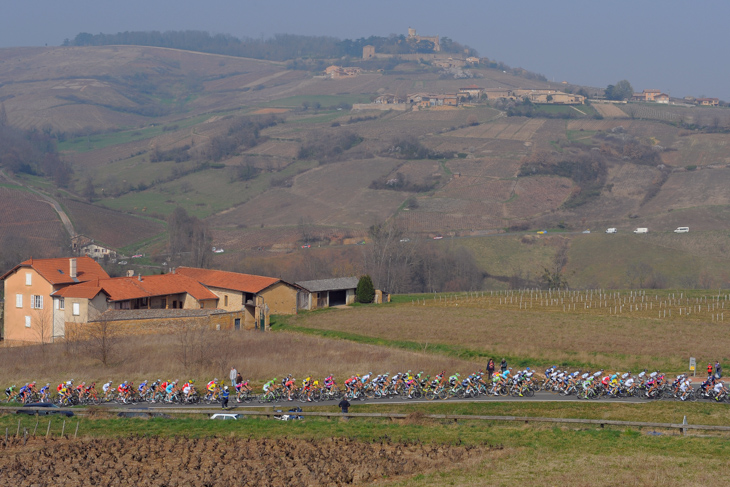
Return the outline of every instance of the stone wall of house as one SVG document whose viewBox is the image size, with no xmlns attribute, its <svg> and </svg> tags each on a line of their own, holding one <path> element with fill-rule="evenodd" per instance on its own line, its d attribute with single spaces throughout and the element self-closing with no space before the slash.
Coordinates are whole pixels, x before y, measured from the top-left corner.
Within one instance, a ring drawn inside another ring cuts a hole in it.
<svg viewBox="0 0 730 487">
<path fill-rule="evenodd" d="M 115 328 L 114 333 L 124 335 L 138 335 L 174 332 L 183 327 L 189 327 L 193 328 L 204 327 L 213 330 L 233 330 L 235 326 L 235 319 L 240 319 L 241 329 L 253 329 L 253 323 L 249 324 L 245 323 L 245 311 L 218 313 L 200 317 L 174 317 L 158 319 L 136 319 L 108 321 Z M 86 324 L 73 322 L 66 322 L 66 332 L 72 336 L 83 335 Z"/>
</svg>

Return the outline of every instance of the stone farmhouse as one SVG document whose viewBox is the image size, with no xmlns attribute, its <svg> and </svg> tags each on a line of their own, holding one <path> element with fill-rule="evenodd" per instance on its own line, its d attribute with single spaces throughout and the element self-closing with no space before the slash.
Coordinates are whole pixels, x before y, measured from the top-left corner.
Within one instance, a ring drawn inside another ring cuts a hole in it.
<svg viewBox="0 0 730 487">
<path fill-rule="evenodd" d="M 325 69 L 325 75 L 333 79 L 339 79 L 355 77 L 362 73 L 362 69 L 359 67 L 343 67 L 335 65 L 331 65 Z"/>
<path fill-rule="evenodd" d="M 89 322 L 112 321 L 128 327 L 144 328 L 149 331 L 183 322 L 193 322 L 221 329 L 266 329 L 269 325 L 269 314 L 297 314 L 297 294 L 300 287 L 275 278 L 196 268 L 180 268 L 170 274 L 111 278 L 93 258 L 83 256 L 78 258 L 30 259 L 19 264 L 2 276 L 7 304 L 4 310 L 4 339 L 14 342 L 34 343 L 49 342 L 64 338 L 69 327 L 81 330 Z"/>
<path fill-rule="evenodd" d="M 652 89 L 650 90 L 644 90 L 640 93 L 634 93 L 632 96 L 631 101 L 642 102 L 669 103 L 669 95 L 660 91 L 661 90 Z"/>
<path fill-rule="evenodd" d="M 557 90 L 539 90 L 517 89 L 501 89 L 485 89 L 484 92 L 488 100 L 496 100 L 500 99 L 515 100 L 521 100 L 527 97 L 532 103 L 547 104 L 555 104 L 576 105 L 585 103 L 585 97 L 581 95 L 565 93 Z"/>
<path fill-rule="evenodd" d="M 696 104 L 700 106 L 719 106 L 720 102 L 721 101 L 717 98 L 697 98 L 695 101 Z"/>
</svg>

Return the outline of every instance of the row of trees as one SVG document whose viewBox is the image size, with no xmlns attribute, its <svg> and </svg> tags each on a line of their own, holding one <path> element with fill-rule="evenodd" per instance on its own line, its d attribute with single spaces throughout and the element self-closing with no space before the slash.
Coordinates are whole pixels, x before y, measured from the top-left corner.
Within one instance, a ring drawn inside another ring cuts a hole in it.
<svg viewBox="0 0 730 487">
<path fill-rule="evenodd" d="M 140 45 L 171 48 L 236 56 L 281 61 L 299 58 L 339 58 L 345 56 L 361 58 L 364 45 L 372 45 L 376 47 L 377 52 L 396 54 L 427 53 L 434 52 L 434 44 L 429 41 L 417 42 L 402 35 L 376 36 L 354 40 L 322 36 L 307 36 L 287 34 L 277 34 L 269 38 L 240 38 L 222 34 L 212 35 L 203 31 L 186 30 L 186 31 L 130 31 L 113 34 L 101 34 L 80 33 L 73 39 L 65 39 L 63 46 Z M 473 56 L 477 55 L 475 50 L 445 37 L 440 40 L 441 52 L 454 53 L 462 53 L 466 51 Z"/>
<path fill-rule="evenodd" d="M 71 165 L 60 157 L 56 148 L 56 141 L 49 129 L 40 130 L 36 129 L 22 130 L 11 126 L 8 122 L 4 104 L 0 103 L 0 156 L 0 167 L 8 170 L 13 173 L 22 173 L 45 176 L 50 178 L 60 187 L 65 187 L 69 184 L 73 171 Z"/>
</svg>

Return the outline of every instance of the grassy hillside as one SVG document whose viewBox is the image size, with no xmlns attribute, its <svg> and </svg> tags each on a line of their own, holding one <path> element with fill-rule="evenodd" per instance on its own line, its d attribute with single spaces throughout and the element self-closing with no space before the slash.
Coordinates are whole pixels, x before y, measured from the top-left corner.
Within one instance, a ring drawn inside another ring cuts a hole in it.
<svg viewBox="0 0 730 487">
<path fill-rule="evenodd" d="M 472 68 L 473 80 L 457 79 L 416 63 L 344 79 L 327 79 L 319 73 L 288 69 L 281 63 L 152 47 L 98 46 L 4 50 L 0 78 L 11 80 L 0 87 L 9 123 L 21 127 L 35 127 L 51 134 L 74 173 L 69 187 L 72 197 L 102 207 L 158 220 L 151 229 L 114 235 L 114 227 L 90 217 L 84 228 L 99 240 L 129 244 L 147 241 L 177 205 L 210 223 L 217 241 L 225 241 L 230 252 L 297 248 L 303 222 L 316 228 L 322 244 L 341 243 L 344 236 L 363 236 L 372 224 L 392 219 L 412 238 L 436 236 L 471 237 L 511 230 L 531 234 L 540 229 L 562 229 L 572 233 L 588 229 L 650 227 L 648 238 L 633 240 L 622 234 L 610 241 L 593 236 L 567 235 L 565 240 L 510 237 L 483 241 L 479 238 L 457 239 L 454 245 L 467 247 L 490 277 L 485 285 L 504 286 L 534 274 L 551 262 L 558 248 L 567 247 L 566 271 L 576 285 L 626 286 L 628 269 L 641 262 L 655 270 L 654 281 L 674 285 L 716 285 L 726 279 L 723 261 L 705 247 L 700 255 L 693 248 L 708 239 L 726 246 L 723 231 L 730 229 L 728 185 L 730 158 L 722 131 L 728 111 L 722 108 L 657 107 L 644 104 L 604 107 L 537 106 L 530 118 L 505 116 L 510 107 L 497 103 L 403 111 L 349 111 L 350 104 L 368 102 L 381 93 L 452 92 L 469 83 L 484 87 L 565 88 L 546 82 L 518 77 L 498 69 Z M 681 245 L 653 235 L 687 225 L 693 230 Z M 24 185 L 43 186 L 51 194 L 56 190 L 42 179 L 19 174 Z M 399 179 L 406 184 L 395 188 L 384 183 Z"/>
</svg>

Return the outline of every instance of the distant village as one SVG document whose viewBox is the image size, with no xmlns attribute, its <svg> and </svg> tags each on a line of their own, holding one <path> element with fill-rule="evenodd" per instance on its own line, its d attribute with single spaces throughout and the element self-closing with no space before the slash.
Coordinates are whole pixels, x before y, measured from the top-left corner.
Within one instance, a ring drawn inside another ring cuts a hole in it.
<svg viewBox="0 0 730 487">
<path fill-rule="evenodd" d="M 381 94 L 368 104 L 354 104 L 352 110 L 404 110 L 444 106 L 455 107 L 468 103 L 474 103 L 480 101 L 509 100 L 518 101 L 527 100 L 536 104 L 571 105 L 581 105 L 586 103 L 587 96 L 551 89 L 490 89 L 471 84 L 460 88 L 456 93 L 432 93 L 422 92 L 404 95 Z M 416 42 L 427 41 L 433 44 L 433 53 L 403 54 L 388 54 L 376 53 L 375 47 L 371 45 L 363 46 L 362 60 L 397 57 L 406 61 L 427 62 L 431 65 L 455 73 L 457 78 L 461 68 L 476 67 L 489 60 L 476 57 L 441 52 L 439 36 L 419 36 L 414 28 L 408 28 L 408 39 Z M 628 101 L 649 103 L 706 106 L 720 106 L 721 101 L 717 98 L 703 98 L 686 97 L 679 99 L 672 99 L 669 94 L 657 89 L 648 89 L 638 93 L 634 93 Z M 341 79 L 357 77 L 363 73 L 363 69 L 359 67 L 347 67 L 332 65 L 325 69 L 324 76 L 333 79 Z M 607 100 L 597 96 L 590 101 L 616 103 L 612 100 Z"/>
</svg>

